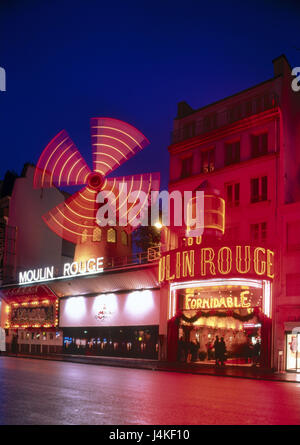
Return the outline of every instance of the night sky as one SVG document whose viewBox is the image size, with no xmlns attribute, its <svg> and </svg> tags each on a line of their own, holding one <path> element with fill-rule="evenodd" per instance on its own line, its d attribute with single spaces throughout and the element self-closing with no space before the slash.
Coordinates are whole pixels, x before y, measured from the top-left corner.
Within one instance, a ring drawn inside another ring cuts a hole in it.
<svg viewBox="0 0 300 445">
<path fill-rule="evenodd" d="M 128 122 L 142 131 L 152 144 L 112 174 L 118 175 L 157 171 L 162 172 L 162 187 L 166 188 L 168 179 L 168 147 L 174 118 L 177 112 L 177 102 L 185 100 L 195 109 L 273 77 L 272 59 L 285 53 L 292 67 L 300 65 L 300 1 L 292 1 L 163 1 L 45 0 L 0 0 L 0 66 L 5 68 L 7 77 L 7 92 L 0 92 L 0 143 L 1 153 L 0 178 L 8 168 L 20 173 L 25 162 L 36 162 L 48 141 L 62 129 L 66 129 L 87 161 L 91 165 L 91 154 L 89 121 L 91 117 L 102 116 L 114 117 Z"/>
</svg>

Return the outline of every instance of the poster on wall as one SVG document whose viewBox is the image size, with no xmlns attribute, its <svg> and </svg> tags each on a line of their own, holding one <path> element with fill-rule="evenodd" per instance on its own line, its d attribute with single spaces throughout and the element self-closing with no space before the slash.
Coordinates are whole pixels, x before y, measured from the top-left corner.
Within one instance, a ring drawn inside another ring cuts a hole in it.
<svg viewBox="0 0 300 445">
<path fill-rule="evenodd" d="M 48 305 L 42 305 L 31 307 L 18 306 L 16 307 L 12 305 L 10 315 L 10 327 L 18 326 L 49 325 L 54 325 L 56 317 L 55 308 L 55 304 L 50 304 Z"/>
</svg>

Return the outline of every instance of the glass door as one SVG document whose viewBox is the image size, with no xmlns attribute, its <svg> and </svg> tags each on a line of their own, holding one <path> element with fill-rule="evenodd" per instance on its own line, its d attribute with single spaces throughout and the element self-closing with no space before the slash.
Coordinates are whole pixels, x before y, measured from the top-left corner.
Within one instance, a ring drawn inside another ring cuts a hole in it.
<svg viewBox="0 0 300 445">
<path fill-rule="evenodd" d="M 286 359 L 286 367 L 287 371 L 289 371 L 300 372 L 300 333 L 290 333 L 286 335 L 286 352 L 287 350 Z"/>
</svg>

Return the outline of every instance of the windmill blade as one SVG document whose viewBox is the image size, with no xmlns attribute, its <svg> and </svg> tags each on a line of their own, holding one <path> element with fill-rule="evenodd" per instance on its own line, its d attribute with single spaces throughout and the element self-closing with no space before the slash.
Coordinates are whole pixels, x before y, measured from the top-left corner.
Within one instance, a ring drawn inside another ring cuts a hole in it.
<svg viewBox="0 0 300 445">
<path fill-rule="evenodd" d="M 129 124 L 119 120 L 110 118 L 91 118 L 91 131 L 93 154 L 93 160 L 94 170 L 103 176 L 107 175 L 148 145 L 149 143 L 148 139 L 138 130 Z"/>
<path fill-rule="evenodd" d="M 102 189 L 106 191 L 106 198 L 111 208 L 112 213 L 116 214 L 117 225 L 121 225 L 124 226 L 124 221 L 127 221 L 127 225 L 123 228 L 129 233 L 137 228 L 136 221 L 139 220 L 140 224 L 144 217 L 150 203 L 150 199 L 151 191 L 159 191 L 160 183 L 160 173 L 145 173 L 136 175 L 123 177 L 105 179 Z"/>
<path fill-rule="evenodd" d="M 87 178 L 91 172 L 85 161 L 66 131 L 63 130 L 51 140 L 42 153 L 38 161 L 35 172 L 34 181 L 34 187 L 39 188 L 81 185 L 87 184 Z"/>
<path fill-rule="evenodd" d="M 94 229 L 97 227 L 96 222 L 96 214 L 99 206 L 96 202 L 96 197 L 99 192 L 87 186 L 70 197 L 65 201 L 54 208 L 42 217 L 50 229 L 54 231 L 59 236 L 66 240 L 76 244 L 83 242 L 87 240 L 92 240 Z"/>
</svg>

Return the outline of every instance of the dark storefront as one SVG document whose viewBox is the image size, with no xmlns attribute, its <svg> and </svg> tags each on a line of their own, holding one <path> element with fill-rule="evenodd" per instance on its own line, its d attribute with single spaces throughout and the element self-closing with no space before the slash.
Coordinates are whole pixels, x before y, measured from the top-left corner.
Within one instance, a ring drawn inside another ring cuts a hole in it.
<svg viewBox="0 0 300 445">
<path fill-rule="evenodd" d="M 72 354 L 97 355 L 107 356 L 134 357 L 153 359 L 158 359 L 158 326 L 127 326 L 123 327 L 98 327 L 76 328 L 63 328 L 63 351 Z"/>
</svg>

